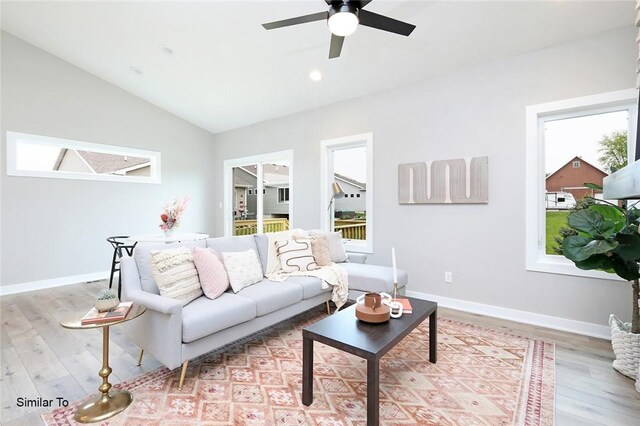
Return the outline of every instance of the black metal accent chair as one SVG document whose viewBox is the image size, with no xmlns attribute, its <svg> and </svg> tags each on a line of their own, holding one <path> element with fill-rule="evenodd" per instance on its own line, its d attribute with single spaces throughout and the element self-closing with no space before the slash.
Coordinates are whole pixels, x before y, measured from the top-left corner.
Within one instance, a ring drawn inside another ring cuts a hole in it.
<svg viewBox="0 0 640 426">
<path fill-rule="evenodd" d="M 113 246 L 114 250 L 111 267 L 109 286 L 110 290 L 112 288 L 115 271 L 120 272 L 120 260 L 123 255 L 123 250 L 127 255 L 132 256 L 134 249 L 138 242 L 136 242 L 131 245 L 127 239 L 130 236 L 113 236 L 106 239 Z M 118 286 L 118 298 L 121 298 L 121 277 L 119 273 Z"/>
</svg>

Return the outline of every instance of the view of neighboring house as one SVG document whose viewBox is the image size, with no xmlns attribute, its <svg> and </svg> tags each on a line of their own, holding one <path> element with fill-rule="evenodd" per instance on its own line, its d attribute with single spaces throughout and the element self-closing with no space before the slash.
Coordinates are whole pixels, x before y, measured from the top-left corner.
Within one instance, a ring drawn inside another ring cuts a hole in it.
<svg viewBox="0 0 640 426">
<path fill-rule="evenodd" d="M 134 176 L 150 176 L 150 172 L 151 164 L 148 158 L 133 157 L 104 153 L 71 149 L 61 149 L 53 167 L 53 170 L 69 172 L 97 174 L 108 174 Z"/>
<path fill-rule="evenodd" d="M 335 207 L 336 217 L 342 212 L 366 212 L 366 184 L 337 173 L 334 176 L 335 181 L 339 183 L 345 194 L 343 198 L 335 198 Z"/>
<path fill-rule="evenodd" d="M 266 164 L 263 167 L 263 192 L 264 214 L 265 218 L 289 218 L 289 167 L 284 165 Z M 235 196 L 234 209 L 236 219 L 256 219 L 257 203 L 257 165 L 250 165 L 248 166 L 234 168 L 233 176 Z"/>
<path fill-rule="evenodd" d="M 584 183 L 591 183 L 602 186 L 603 180 L 608 174 L 584 160 L 580 156 L 576 156 L 556 171 L 546 177 L 546 189 L 547 193 L 558 192 L 564 192 L 571 193 L 577 202 L 586 196 L 591 196 L 595 197 L 598 191 L 585 187 Z"/>
</svg>

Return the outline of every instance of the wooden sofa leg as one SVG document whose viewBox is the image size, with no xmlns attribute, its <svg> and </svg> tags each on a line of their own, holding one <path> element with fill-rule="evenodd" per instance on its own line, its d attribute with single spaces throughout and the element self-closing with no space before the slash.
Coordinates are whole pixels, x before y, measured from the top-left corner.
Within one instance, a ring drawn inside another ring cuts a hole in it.
<svg viewBox="0 0 640 426">
<path fill-rule="evenodd" d="M 144 349 L 140 349 L 138 358 L 138 362 L 136 366 L 141 366 L 142 362 L 143 355 L 144 353 Z"/>
<path fill-rule="evenodd" d="M 326 301 L 327 314 L 330 315 L 331 313 L 330 307 L 329 300 Z"/>
<path fill-rule="evenodd" d="M 187 371 L 189 362 L 187 359 L 182 365 L 182 367 L 180 379 L 178 390 L 181 390 L 183 386 Z"/>
</svg>

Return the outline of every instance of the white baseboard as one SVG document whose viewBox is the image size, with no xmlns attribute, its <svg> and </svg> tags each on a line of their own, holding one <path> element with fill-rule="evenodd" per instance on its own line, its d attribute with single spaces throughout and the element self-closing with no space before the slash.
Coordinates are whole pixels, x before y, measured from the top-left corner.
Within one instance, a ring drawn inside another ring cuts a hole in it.
<svg viewBox="0 0 640 426">
<path fill-rule="evenodd" d="M 535 313 L 479 303 L 413 291 L 407 291 L 407 296 L 436 302 L 443 307 L 517 322 L 544 327 L 556 330 L 564 331 L 587 336 L 611 340 L 611 332 L 609 327 L 601 325 L 545 315 Z"/>
<path fill-rule="evenodd" d="M 15 284 L 4 286 L 0 286 L 0 296 L 39 290 L 87 282 L 92 281 L 108 279 L 110 275 L 110 271 L 105 271 L 103 272 L 99 272 L 63 277 Z M 115 280 L 117 276 L 113 278 Z"/>
</svg>

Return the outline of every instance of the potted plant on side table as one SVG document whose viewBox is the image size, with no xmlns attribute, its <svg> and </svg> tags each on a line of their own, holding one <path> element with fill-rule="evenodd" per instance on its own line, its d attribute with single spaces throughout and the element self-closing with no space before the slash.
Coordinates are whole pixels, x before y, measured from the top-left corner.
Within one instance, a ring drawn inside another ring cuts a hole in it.
<svg viewBox="0 0 640 426">
<path fill-rule="evenodd" d="M 612 345 L 616 359 L 612 366 L 621 373 L 633 379 L 637 378 L 640 359 L 640 315 L 639 311 L 640 295 L 639 283 L 640 275 L 640 211 L 634 205 L 621 207 L 602 200 L 593 200 L 596 202 L 588 208 L 571 213 L 568 217 L 568 224 L 577 234 L 565 237 L 562 246 L 563 255 L 574 262 L 578 268 L 586 270 L 596 269 L 616 274 L 623 279 L 631 282 L 632 290 L 632 324 L 620 322 L 612 313 L 609 321 L 612 331 Z M 592 189 L 600 189 L 595 185 L 589 184 Z"/>
</svg>

